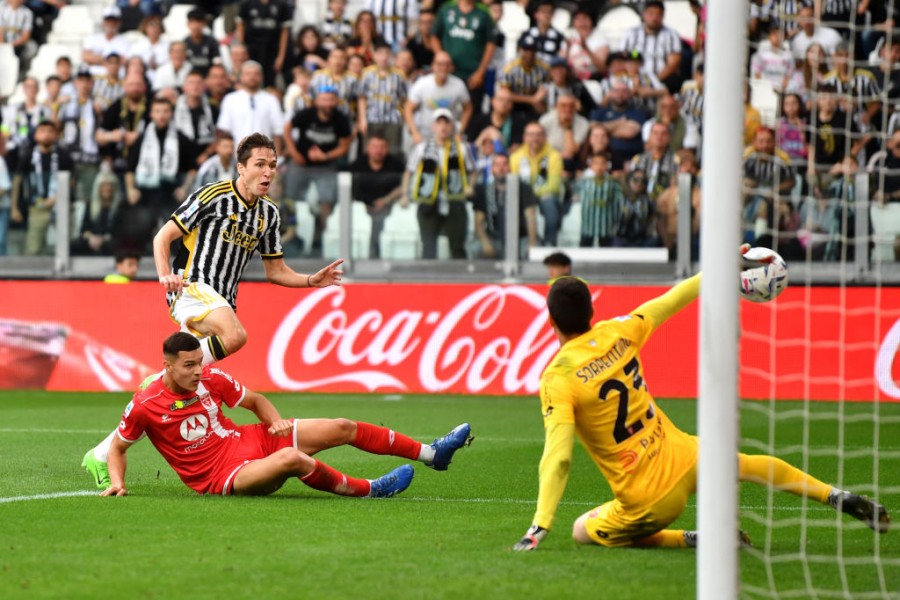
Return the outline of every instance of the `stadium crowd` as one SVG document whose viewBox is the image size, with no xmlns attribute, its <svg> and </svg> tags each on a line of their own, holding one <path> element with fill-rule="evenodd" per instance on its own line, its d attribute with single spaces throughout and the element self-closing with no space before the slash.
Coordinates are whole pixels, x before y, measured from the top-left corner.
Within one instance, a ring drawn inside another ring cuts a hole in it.
<svg viewBox="0 0 900 600">
<path fill-rule="evenodd" d="M 20 59 L 20 89 L 0 110 L 0 253 L 35 255 L 49 252 L 47 230 L 54 221 L 57 171 L 71 171 L 74 222 L 71 248 L 74 255 L 108 255 L 124 250 L 147 252 L 154 232 L 193 188 L 235 176 L 235 142 L 256 131 L 276 139 L 281 187 L 272 194 L 282 213 L 286 256 L 321 254 L 323 234 L 338 198 L 337 172 L 353 173 L 352 193 L 371 218 L 370 256 L 379 257 L 378 239 L 392 213 L 415 207 L 423 258 L 438 258 L 440 235 L 447 237 L 452 258 L 490 258 L 504 255 L 507 173 L 519 176 L 519 247 L 557 246 L 563 220 L 580 216 L 579 246 L 675 247 L 680 173 L 690 175 L 693 234 L 698 235 L 703 138 L 705 5 L 692 0 L 697 35 L 688 41 L 664 23 L 666 2 L 601 0 L 558 3 L 571 10 L 570 28 L 562 32 L 552 26 L 558 2 L 519 0 L 531 21 L 510 55 L 501 21 L 507 1 L 371 0 L 348 7 L 346 0 L 327 0 L 327 17 L 319 23 L 298 22 L 292 0 L 248 0 L 200 3 L 186 14 L 188 37 L 171 40 L 164 31 L 163 17 L 172 7 L 158 0 L 123 0 L 104 9 L 98 32 L 85 38 L 81 55 L 59 57 L 55 73 L 37 80 L 28 69 L 65 0 L 5 0 L 0 6 L 0 37 Z M 869 200 L 900 204 L 900 44 L 894 0 L 751 0 L 748 21 L 749 58 L 745 93 L 743 222 L 746 242 L 777 248 L 787 258 L 839 259 L 853 228 L 857 173 L 870 172 Z M 627 4 L 641 19 L 612 45 L 596 25 L 610 5 Z M 296 210 L 305 203 L 317 220 L 311 240 L 298 235 Z M 211 37 L 213 18 L 224 18 L 224 38 Z M 758 97 L 778 99 L 773 111 L 761 105 Z"/>
</svg>

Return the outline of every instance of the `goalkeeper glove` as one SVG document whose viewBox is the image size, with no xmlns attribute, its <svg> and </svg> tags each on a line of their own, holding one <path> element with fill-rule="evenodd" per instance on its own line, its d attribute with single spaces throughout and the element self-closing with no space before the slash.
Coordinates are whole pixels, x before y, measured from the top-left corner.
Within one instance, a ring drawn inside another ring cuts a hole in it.
<svg viewBox="0 0 900 600">
<path fill-rule="evenodd" d="M 513 551 L 530 551 L 536 549 L 541 541 L 547 536 L 548 530 L 536 525 L 532 525 L 520 541 L 513 546 Z"/>
</svg>

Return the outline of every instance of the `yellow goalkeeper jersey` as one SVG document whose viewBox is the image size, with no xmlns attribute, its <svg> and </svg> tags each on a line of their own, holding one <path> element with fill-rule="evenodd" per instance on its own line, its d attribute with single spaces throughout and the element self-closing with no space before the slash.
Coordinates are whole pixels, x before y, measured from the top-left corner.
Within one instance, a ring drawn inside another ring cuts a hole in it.
<svg viewBox="0 0 900 600">
<path fill-rule="evenodd" d="M 540 469 L 540 490 L 534 523 L 549 530 L 567 481 L 574 431 L 591 457 L 608 481 L 615 496 L 626 509 L 639 511 L 650 506 L 667 493 L 695 465 L 697 458 L 697 438 L 679 430 L 656 405 L 644 379 L 639 353 L 656 327 L 695 298 L 699 290 L 699 276 L 677 285 L 666 294 L 646 303 L 627 316 L 597 323 L 587 332 L 565 343 L 543 373 L 540 391 L 546 438 Z"/>
</svg>

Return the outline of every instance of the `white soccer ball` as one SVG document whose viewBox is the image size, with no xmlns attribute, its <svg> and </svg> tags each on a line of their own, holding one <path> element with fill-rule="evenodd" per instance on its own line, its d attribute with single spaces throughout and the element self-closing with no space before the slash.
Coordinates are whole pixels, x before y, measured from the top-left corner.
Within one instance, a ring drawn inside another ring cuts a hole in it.
<svg viewBox="0 0 900 600">
<path fill-rule="evenodd" d="M 761 303 L 773 300 L 787 287 L 789 278 L 787 265 L 781 256 L 776 252 L 770 249 L 758 247 L 753 247 L 742 255 L 742 270 L 740 276 L 740 292 L 742 297 L 752 302 Z"/>
</svg>

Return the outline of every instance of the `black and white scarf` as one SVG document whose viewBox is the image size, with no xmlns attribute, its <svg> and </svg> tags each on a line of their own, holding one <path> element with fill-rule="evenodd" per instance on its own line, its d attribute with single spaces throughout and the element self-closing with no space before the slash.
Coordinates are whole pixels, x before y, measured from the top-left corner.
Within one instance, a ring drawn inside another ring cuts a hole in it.
<svg viewBox="0 0 900 600">
<path fill-rule="evenodd" d="M 466 159 L 465 150 L 462 143 L 459 139 L 450 139 L 440 146 L 432 139 L 426 142 L 414 175 L 411 189 L 413 198 L 416 202 L 429 205 L 433 205 L 442 191 L 446 200 L 459 200 L 465 198 L 468 185 L 466 167 Z"/>
<path fill-rule="evenodd" d="M 177 100 L 174 111 L 174 120 L 175 128 L 195 143 L 201 146 L 207 146 L 215 140 L 215 123 L 209 102 L 205 95 L 201 97 L 201 104 L 202 112 L 195 127 L 192 114 L 192 110 L 188 105 L 186 96 L 182 95 Z"/>
<path fill-rule="evenodd" d="M 43 170 L 43 155 L 40 151 L 40 147 L 36 144 L 32 151 L 31 160 L 32 169 L 33 169 L 30 179 L 30 186 L 32 199 L 56 198 L 57 182 L 57 178 L 59 170 L 59 150 L 55 147 L 51 148 L 50 153 L 50 171 L 45 181 L 45 174 Z"/>
<path fill-rule="evenodd" d="M 99 149 L 94 134 L 96 126 L 96 118 L 90 98 L 82 103 L 78 98 L 74 98 L 61 108 L 60 118 L 62 126 L 62 138 L 63 144 L 75 162 L 90 164 L 96 164 L 99 160 Z"/>
<path fill-rule="evenodd" d="M 163 144 L 161 149 L 155 124 L 151 122 L 145 128 L 137 167 L 135 171 L 135 182 L 138 187 L 151 189 L 159 187 L 162 182 L 172 183 L 176 180 L 179 161 L 179 147 L 177 130 L 172 126 L 167 127 Z"/>
</svg>

